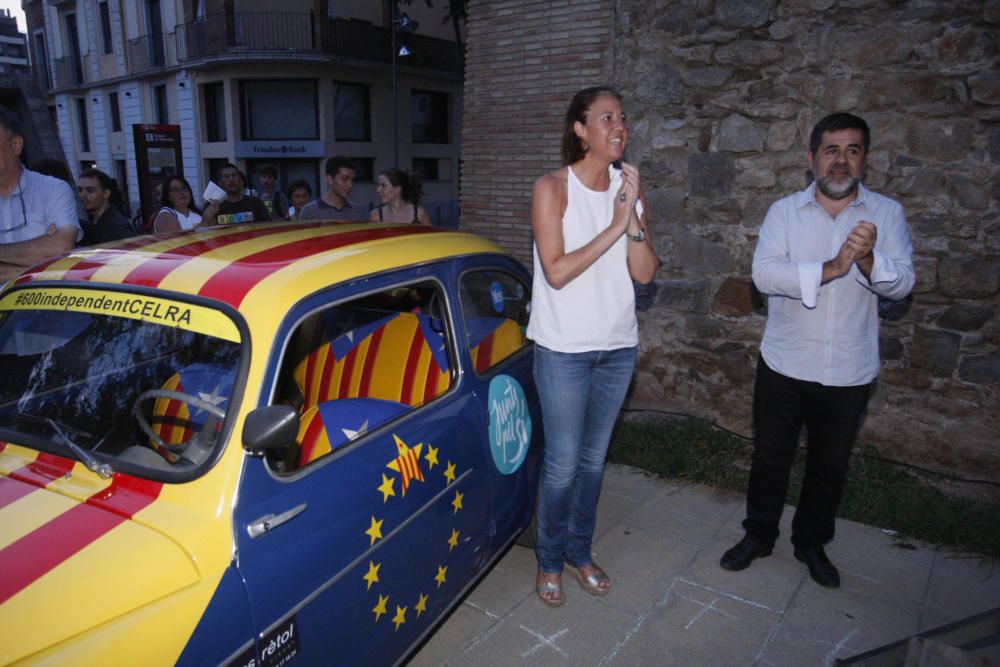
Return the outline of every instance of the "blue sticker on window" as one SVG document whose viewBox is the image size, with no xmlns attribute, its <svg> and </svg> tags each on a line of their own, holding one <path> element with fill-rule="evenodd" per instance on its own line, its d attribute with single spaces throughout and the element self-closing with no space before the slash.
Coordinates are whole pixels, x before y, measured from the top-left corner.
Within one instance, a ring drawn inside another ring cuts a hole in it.
<svg viewBox="0 0 1000 667">
<path fill-rule="evenodd" d="M 523 463 L 531 441 L 532 427 L 531 419 L 525 394 L 519 382 L 513 377 L 506 375 L 498 375 L 491 382 L 489 387 L 488 402 L 490 419 L 489 436 L 493 460 L 498 470 L 505 475 L 514 474 Z"/>
<path fill-rule="evenodd" d="M 501 285 L 498 281 L 494 281 L 490 287 L 490 294 L 493 307 L 497 313 L 502 313 L 504 309 L 504 298 L 503 289 Z"/>
</svg>

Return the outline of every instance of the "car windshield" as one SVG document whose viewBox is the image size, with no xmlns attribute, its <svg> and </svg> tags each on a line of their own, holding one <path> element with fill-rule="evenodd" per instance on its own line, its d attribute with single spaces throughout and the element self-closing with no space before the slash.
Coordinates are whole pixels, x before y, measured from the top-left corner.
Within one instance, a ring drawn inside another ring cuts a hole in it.
<svg viewBox="0 0 1000 667">
<path fill-rule="evenodd" d="M 241 360 L 240 334 L 234 322 L 221 311 L 201 305 L 138 294 L 80 289 L 35 288 L 10 291 L 0 301 L 0 440 L 78 459 L 100 475 L 120 471 L 165 481 L 189 479 L 208 468 L 218 452 Z"/>
</svg>

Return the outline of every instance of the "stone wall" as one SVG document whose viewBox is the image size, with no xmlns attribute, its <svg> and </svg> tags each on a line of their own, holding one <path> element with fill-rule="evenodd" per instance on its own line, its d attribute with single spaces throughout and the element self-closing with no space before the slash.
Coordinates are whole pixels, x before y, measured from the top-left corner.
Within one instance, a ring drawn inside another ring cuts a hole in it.
<svg viewBox="0 0 1000 667">
<path fill-rule="evenodd" d="M 641 359 L 631 395 L 631 404 L 704 416 L 739 433 L 750 434 L 751 381 L 766 312 L 748 277 L 758 228 L 772 201 L 805 186 L 807 139 L 814 121 L 834 110 L 863 115 L 873 129 L 866 184 L 905 205 L 914 241 L 917 284 L 909 301 L 881 305 L 883 370 L 861 438 L 893 458 L 964 477 L 1000 482 L 1000 70 L 1000 0 L 604 0 L 604 10 L 614 25 L 614 41 L 600 56 L 614 62 L 610 81 L 622 90 L 630 120 L 629 160 L 640 165 L 662 268 L 656 305 L 641 315 Z M 495 162 L 505 164 L 508 155 L 556 155 L 560 120 L 572 89 L 604 80 L 575 80 L 547 98 L 550 107 L 530 116 L 533 126 L 552 128 L 532 136 L 510 135 L 511 147 L 493 140 Z M 509 197 L 469 226 L 493 236 L 488 218 L 513 222 L 500 241 L 526 260 L 530 246 L 530 181 L 552 165 L 547 163 L 510 185 Z M 520 113 L 524 97 L 504 79 L 492 80 L 490 70 L 469 70 L 466 91 L 490 91 L 490 114 L 512 117 Z M 472 3 L 469 41 L 494 39 L 471 31 L 484 4 L 494 13 L 530 2 Z M 465 193 L 492 186 L 486 172 L 463 179 L 463 226 L 467 218 Z M 565 82 L 552 74 L 552 87 Z"/>
</svg>

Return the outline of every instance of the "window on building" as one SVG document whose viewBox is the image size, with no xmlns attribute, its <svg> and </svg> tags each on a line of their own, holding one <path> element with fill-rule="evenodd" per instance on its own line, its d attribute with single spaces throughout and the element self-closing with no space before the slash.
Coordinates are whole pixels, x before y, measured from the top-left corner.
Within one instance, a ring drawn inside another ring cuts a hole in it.
<svg viewBox="0 0 1000 667">
<path fill-rule="evenodd" d="M 125 202 L 129 202 L 131 201 L 128 177 L 127 164 L 125 160 L 118 159 L 114 161 L 115 167 L 115 177 Z"/>
<path fill-rule="evenodd" d="M 82 61 L 80 47 L 79 37 L 75 11 L 64 15 L 65 26 L 66 32 L 67 48 L 70 60 L 70 75 L 72 84 L 80 84 L 84 82 Z"/>
<path fill-rule="evenodd" d="M 411 122 L 412 142 L 417 143 L 449 143 L 449 103 L 448 94 L 440 92 L 413 90 L 411 101 Z"/>
<path fill-rule="evenodd" d="M 368 85 L 363 85 L 348 83 L 334 82 L 334 133 L 336 141 L 371 141 L 370 102 L 369 89 Z"/>
<path fill-rule="evenodd" d="M 440 160 L 436 158 L 413 158 L 411 170 L 415 174 L 423 181 L 435 181 L 440 180 Z"/>
<path fill-rule="evenodd" d="M 169 123 L 169 112 L 167 96 L 167 88 L 165 84 L 158 84 L 153 87 L 154 108 L 155 112 L 156 123 L 161 124 L 165 124 Z"/>
<path fill-rule="evenodd" d="M 52 89 L 52 84 L 49 69 L 45 36 L 44 32 L 40 30 L 34 33 L 34 53 L 35 59 L 33 68 L 45 90 Z"/>
<path fill-rule="evenodd" d="M 91 147 L 89 132 L 89 126 L 87 114 L 86 98 L 78 98 L 75 100 L 77 115 L 77 125 L 79 133 L 79 144 L 81 152 L 91 152 Z"/>
<path fill-rule="evenodd" d="M 374 158 L 370 157 L 351 157 L 350 159 L 355 165 L 355 182 L 374 182 Z"/>
<path fill-rule="evenodd" d="M 227 128 L 225 112 L 225 99 L 224 86 L 222 82 L 207 84 L 203 86 L 203 94 L 205 117 L 206 140 L 210 142 L 227 141 Z"/>
<path fill-rule="evenodd" d="M 155 66 L 163 66 L 165 63 L 165 56 L 163 36 L 163 28 L 160 3 L 160 0 L 146 0 L 146 25 L 148 40 L 148 51 L 149 63 Z"/>
<path fill-rule="evenodd" d="M 122 132 L 121 116 L 120 111 L 119 96 L 116 91 L 109 92 L 109 105 L 112 130 L 114 132 Z"/>
<path fill-rule="evenodd" d="M 109 5 L 107 0 L 100 0 L 98 4 L 101 26 L 101 31 L 103 43 L 103 54 L 109 54 L 113 53 L 113 46 L 110 14 Z"/>
<path fill-rule="evenodd" d="M 242 139 L 247 140 L 319 139 L 318 110 L 318 86 L 315 80 L 300 80 L 246 80 L 240 82 L 242 119 Z"/>
</svg>

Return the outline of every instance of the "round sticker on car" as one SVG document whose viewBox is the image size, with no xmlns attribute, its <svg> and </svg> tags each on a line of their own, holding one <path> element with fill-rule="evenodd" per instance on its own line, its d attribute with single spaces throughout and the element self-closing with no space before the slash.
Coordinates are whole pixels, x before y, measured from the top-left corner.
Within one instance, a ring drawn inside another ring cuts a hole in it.
<svg viewBox="0 0 1000 667">
<path fill-rule="evenodd" d="M 519 382 L 513 377 L 506 375 L 498 375 L 489 383 L 488 406 L 490 419 L 489 434 L 492 456 L 497 469 L 503 474 L 508 475 L 516 472 L 525 459 L 531 441 L 532 425 L 526 396 Z"/>
</svg>

